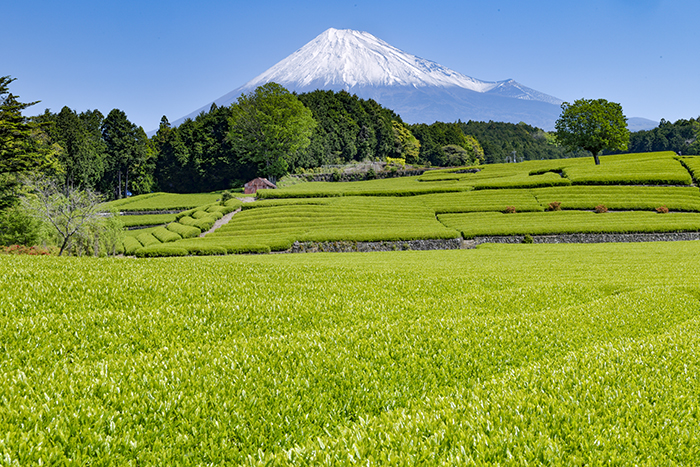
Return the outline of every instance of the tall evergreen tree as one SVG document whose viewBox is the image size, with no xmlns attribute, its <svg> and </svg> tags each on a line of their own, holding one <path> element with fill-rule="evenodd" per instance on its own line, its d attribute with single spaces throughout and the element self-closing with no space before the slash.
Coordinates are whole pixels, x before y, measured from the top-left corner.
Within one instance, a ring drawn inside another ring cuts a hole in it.
<svg viewBox="0 0 700 467">
<path fill-rule="evenodd" d="M 130 193 L 130 178 L 132 171 L 144 163 L 148 156 L 147 139 L 142 129 L 129 121 L 125 113 L 118 109 L 113 109 L 104 120 L 101 126 L 102 135 L 106 152 L 106 167 L 105 176 L 102 180 L 102 186 L 103 192 L 111 193 L 117 198 L 122 198 Z"/>
<path fill-rule="evenodd" d="M 26 172 L 56 167 L 55 149 L 49 145 L 40 125 L 22 115 L 23 110 L 39 102 L 23 103 L 18 100 L 18 96 L 10 93 L 9 86 L 15 79 L 4 75 L 0 80 L 0 209 L 15 202 L 14 188 L 17 184 L 16 175 Z"/>
</svg>

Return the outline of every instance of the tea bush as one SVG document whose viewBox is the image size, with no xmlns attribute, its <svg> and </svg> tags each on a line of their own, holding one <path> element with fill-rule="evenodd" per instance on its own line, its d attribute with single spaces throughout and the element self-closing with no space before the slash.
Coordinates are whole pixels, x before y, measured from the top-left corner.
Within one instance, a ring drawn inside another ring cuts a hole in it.
<svg viewBox="0 0 700 467">
<path fill-rule="evenodd" d="M 694 465 L 698 457 L 700 398 L 699 307 L 700 242 L 584 245 L 486 245 L 473 250 L 355 254 L 280 255 L 143 259 L 0 256 L 0 282 L 0 315 L 0 460 L 7 465 L 374 465 L 530 465 L 570 463 L 576 465 Z M 170 244 L 142 248 L 141 256 L 160 247 L 175 255 L 187 252 Z M 506 215 L 558 216 L 568 212 Z"/>
</svg>

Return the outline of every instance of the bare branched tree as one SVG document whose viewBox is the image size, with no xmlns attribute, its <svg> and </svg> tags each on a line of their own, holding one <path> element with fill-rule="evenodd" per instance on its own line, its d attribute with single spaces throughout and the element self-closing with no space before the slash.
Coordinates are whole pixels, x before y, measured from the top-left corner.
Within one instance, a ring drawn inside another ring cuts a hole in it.
<svg viewBox="0 0 700 467">
<path fill-rule="evenodd" d="M 101 216 L 99 207 L 102 201 L 101 195 L 91 190 L 80 190 L 69 187 L 60 187 L 55 181 L 45 178 L 36 178 L 28 181 L 32 188 L 32 195 L 23 199 L 26 208 L 38 218 L 54 227 L 59 239 L 60 246 L 59 257 L 70 244 L 71 239 L 93 225 L 99 223 Z"/>
</svg>

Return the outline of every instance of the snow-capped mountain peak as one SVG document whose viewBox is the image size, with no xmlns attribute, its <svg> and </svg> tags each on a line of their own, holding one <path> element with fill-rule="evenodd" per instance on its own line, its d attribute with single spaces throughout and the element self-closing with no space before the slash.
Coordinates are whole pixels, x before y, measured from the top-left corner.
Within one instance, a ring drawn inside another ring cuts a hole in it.
<svg viewBox="0 0 700 467">
<path fill-rule="evenodd" d="M 359 86 L 413 86 L 417 87 L 432 86 L 455 86 L 479 92 L 485 92 L 496 87 L 498 83 L 481 81 L 451 70 L 436 63 L 407 53 L 366 32 L 351 30 L 341 30 L 330 28 L 303 47 L 242 87 L 250 90 L 269 81 L 294 88 L 349 89 Z"/>
<path fill-rule="evenodd" d="M 219 106 L 230 106 L 242 95 L 266 83 L 275 82 L 292 91 L 300 93 L 318 90 L 345 90 L 365 99 L 373 99 L 382 105 L 393 110 L 409 123 L 431 123 L 435 121 L 480 120 L 508 121 L 516 123 L 521 121 L 550 130 L 560 112 L 561 100 L 522 85 L 511 79 L 494 82 L 482 81 L 452 70 L 437 63 L 409 54 L 366 32 L 332 28 L 325 31 L 298 50 L 249 82 L 214 101 Z M 187 118 L 193 118 L 211 108 L 211 103 L 172 123 L 176 126 Z"/>
</svg>

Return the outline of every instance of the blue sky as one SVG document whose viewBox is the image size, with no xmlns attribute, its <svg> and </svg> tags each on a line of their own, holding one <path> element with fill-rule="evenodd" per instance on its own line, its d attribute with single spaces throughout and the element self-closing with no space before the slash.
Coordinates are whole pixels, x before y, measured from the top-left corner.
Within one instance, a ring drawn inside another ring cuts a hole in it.
<svg viewBox="0 0 700 467">
<path fill-rule="evenodd" d="M 78 111 L 97 108 L 106 115 L 113 107 L 125 111 L 131 121 L 149 131 L 156 128 L 163 114 L 173 121 L 249 81 L 329 28 L 364 30 L 409 53 L 431 60 L 474 78 L 491 81 L 512 78 L 529 87 L 568 101 L 583 98 L 604 98 L 621 104 L 626 116 L 671 120 L 700 117 L 700 59 L 700 2 L 696 0 L 594 0 L 585 2 L 508 0 L 472 1 L 353 0 L 349 1 L 147 1 L 20 0 L 3 5 L 3 25 L 0 29 L 0 76 L 9 75 L 17 79 L 9 88 L 24 101 L 42 100 L 26 113 L 40 114 L 46 107 L 57 113 L 64 105 Z"/>
</svg>

